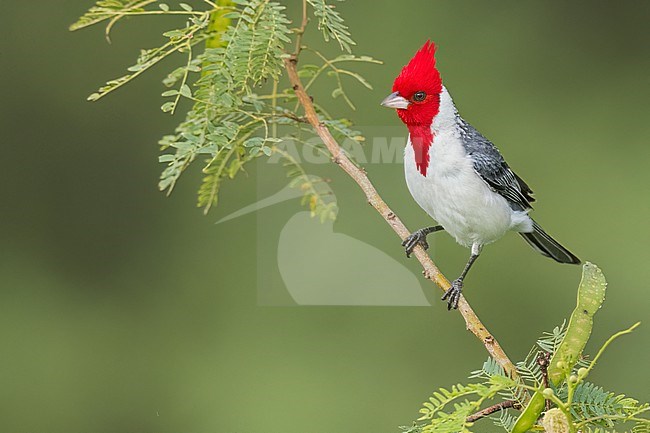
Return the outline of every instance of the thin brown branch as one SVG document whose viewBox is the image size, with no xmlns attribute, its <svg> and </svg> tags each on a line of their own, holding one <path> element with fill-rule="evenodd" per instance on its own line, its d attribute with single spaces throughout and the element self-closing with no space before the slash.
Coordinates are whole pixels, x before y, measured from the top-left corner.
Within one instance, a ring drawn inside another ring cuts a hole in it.
<svg viewBox="0 0 650 433">
<path fill-rule="evenodd" d="M 293 55 L 284 59 L 285 67 L 291 84 L 305 112 L 305 116 L 324 143 L 331 154 L 333 162 L 339 165 L 358 185 L 364 193 L 369 204 L 374 207 L 403 241 L 410 233 L 398 217 L 383 200 L 380 196 L 363 169 L 357 167 L 345 154 L 326 126 L 320 120 L 315 110 L 313 102 L 305 90 L 297 72 L 297 56 Z M 458 309 L 465 321 L 466 328 L 480 340 L 492 358 L 504 368 L 505 372 L 513 378 L 518 378 L 515 366 L 493 336 L 482 323 L 462 295 L 458 304 Z M 417 246 L 414 251 L 414 255 L 422 265 L 425 278 L 430 279 L 444 291 L 450 287 L 450 283 L 433 262 L 422 247 Z"/>
<path fill-rule="evenodd" d="M 514 401 L 510 400 L 507 400 L 488 407 L 471 415 L 466 418 L 467 423 L 474 422 L 480 419 L 490 415 L 496 412 L 510 408 L 520 409 L 522 407 Z"/>
<path fill-rule="evenodd" d="M 302 42 L 302 38 L 305 32 L 308 23 L 307 8 L 307 0 L 302 0 L 302 15 L 301 26 L 295 30 L 296 36 L 296 43 L 295 47 L 294 56 L 298 56 L 302 48 L 301 44 Z"/>
<path fill-rule="evenodd" d="M 272 117 L 286 118 L 301 123 L 309 124 L 309 122 L 305 117 L 301 117 L 296 115 L 292 113 L 280 113 L 282 114 L 277 114 Z"/>
</svg>

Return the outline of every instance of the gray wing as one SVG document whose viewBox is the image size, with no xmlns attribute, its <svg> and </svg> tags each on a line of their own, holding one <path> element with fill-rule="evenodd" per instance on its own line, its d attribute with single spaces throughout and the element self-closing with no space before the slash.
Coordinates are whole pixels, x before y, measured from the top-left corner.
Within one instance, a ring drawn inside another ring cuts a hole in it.
<svg viewBox="0 0 650 433">
<path fill-rule="evenodd" d="M 525 210 L 532 209 L 531 203 L 535 201 L 530 188 L 523 180 L 512 171 L 496 147 L 473 127 L 462 119 L 459 119 L 463 144 L 467 152 L 473 160 L 474 168 L 477 173 L 493 190 L 508 200 L 511 207 L 516 210 Z"/>
</svg>

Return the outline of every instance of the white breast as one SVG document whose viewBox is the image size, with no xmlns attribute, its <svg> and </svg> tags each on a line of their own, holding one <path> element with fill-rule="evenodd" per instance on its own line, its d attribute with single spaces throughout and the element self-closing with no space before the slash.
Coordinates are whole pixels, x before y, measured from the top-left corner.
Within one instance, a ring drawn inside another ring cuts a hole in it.
<svg viewBox="0 0 650 433">
<path fill-rule="evenodd" d="M 513 212 L 505 199 L 490 189 L 474 170 L 471 158 L 467 155 L 461 142 L 459 129 L 455 125 L 455 110 L 448 94 L 444 90 L 441 100 L 441 112 L 433 126 L 434 140 L 429 149 L 430 162 L 425 177 L 416 168 L 414 150 L 409 141 L 405 149 L 405 173 L 407 186 L 412 196 L 421 207 L 461 244 L 468 247 L 475 243 L 483 245 L 494 241 L 504 235 L 506 231 L 521 223 L 521 217 L 528 218 L 521 212 Z M 450 110 L 450 102 L 453 116 L 442 112 Z"/>
</svg>

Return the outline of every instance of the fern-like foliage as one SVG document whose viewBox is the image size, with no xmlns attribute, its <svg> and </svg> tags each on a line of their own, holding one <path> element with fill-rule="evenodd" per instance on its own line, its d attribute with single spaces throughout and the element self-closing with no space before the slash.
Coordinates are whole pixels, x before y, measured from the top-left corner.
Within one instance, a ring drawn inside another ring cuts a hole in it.
<svg viewBox="0 0 650 433">
<path fill-rule="evenodd" d="M 650 423 L 644 422 L 638 422 L 633 426 L 632 431 L 632 433 L 650 433 Z"/>
<path fill-rule="evenodd" d="M 475 423 L 468 422 L 467 418 L 485 407 L 488 402 L 511 400 L 518 407 L 525 407 L 529 398 L 526 393 L 542 391 L 546 382 L 538 361 L 539 357 L 550 358 L 557 350 L 567 330 L 564 323 L 540 337 L 525 359 L 516 365 L 520 378 L 515 380 L 507 376 L 502 367 L 493 358 L 488 358 L 481 368 L 472 372 L 468 378 L 481 381 L 479 383 L 458 384 L 448 389 L 440 389 L 433 394 L 420 411 L 422 415 L 412 427 L 403 427 L 402 431 L 419 433 L 460 432 L 483 431 L 475 427 Z M 571 416 L 576 431 L 599 433 L 649 433 L 650 419 L 644 417 L 650 412 L 650 405 L 624 395 L 606 391 L 594 384 L 583 380 L 589 370 L 583 366 L 574 376 L 573 382 L 563 382 L 553 393 L 556 399 L 550 406 L 556 406 L 556 401 L 562 401 Z M 516 424 L 518 416 L 512 409 L 506 409 L 490 417 L 495 425 L 502 428 L 507 432 L 511 432 Z M 540 425 L 535 429 L 543 429 Z"/>
<path fill-rule="evenodd" d="M 468 422 L 467 418 L 473 413 L 479 410 L 485 401 L 492 399 L 501 392 L 516 385 L 515 381 L 505 376 L 495 374 L 482 383 L 457 384 L 448 389 L 442 388 L 434 393 L 419 411 L 422 415 L 417 421 L 425 421 L 429 423 L 420 425 L 423 433 L 440 433 L 469 432 L 474 422 Z"/>
<path fill-rule="evenodd" d="M 318 28 L 322 31 L 324 39 L 328 41 L 332 39 L 337 41 L 342 49 L 351 54 L 351 46 L 356 44 L 351 38 L 348 28 L 340 14 L 336 10 L 334 5 L 329 3 L 324 0 L 307 0 L 314 10 L 314 14 L 318 19 Z"/>
<path fill-rule="evenodd" d="M 161 176 L 159 187 L 170 192 L 181 174 L 197 155 L 205 154 L 209 156 L 203 169 L 205 176 L 199 191 L 197 204 L 207 211 L 217 203 L 219 188 L 223 178 L 233 178 L 246 163 L 261 153 L 270 155 L 269 143 L 278 139 L 269 135 L 270 114 L 263 111 L 267 106 L 259 100 L 247 98 L 263 80 L 279 78 L 282 68 L 281 60 L 284 44 L 290 41 L 289 21 L 284 14 L 284 7 L 274 1 L 252 0 L 242 9 L 227 14 L 237 22 L 228 28 L 221 37 L 226 46 L 206 49 L 195 61 L 189 59 L 183 77 L 193 72 L 192 65 L 204 64 L 200 78 L 196 80 L 194 93 L 184 82 L 178 92 L 165 92 L 165 96 L 175 97 L 179 94 L 194 101 L 194 105 L 174 135 L 164 137 L 160 144 L 165 148 L 175 148 L 174 157 L 166 157 L 168 166 Z M 163 111 L 172 110 L 177 102 L 177 98 L 163 106 Z M 177 69 L 166 83 L 174 83 L 173 77 L 182 76 Z M 262 130 L 262 136 L 254 135 Z"/>
<path fill-rule="evenodd" d="M 338 212 L 338 207 L 335 196 L 327 181 L 317 176 L 309 175 L 298 161 L 289 153 L 277 147 L 273 147 L 273 152 L 281 156 L 287 169 L 287 176 L 291 179 L 289 186 L 302 192 L 302 204 L 307 205 L 312 216 L 319 216 L 321 221 L 331 220 L 335 220 Z"/>
<path fill-rule="evenodd" d="M 630 428 L 620 429 L 622 428 L 614 429 L 607 428 L 601 427 L 596 427 L 588 426 L 584 428 L 581 432 L 588 433 L 650 433 L 650 424 L 638 423 L 640 424 L 636 424 Z"/>
<path fill-rule="evenodd" d="M 560 326 L 556 326 L 552 331 L 543 333 L 536 342 L 536 346 L 540 349 L 546 352 L 551 354 L 555 353 L 567 332 L 566 321 L 564 321 Z"/>
<path fill-rule="evenodd" d="M 595 425 L 601 425 L 605 427 L 611 427 L 615 424 L 611 417 L 627 416 L 631 416 L 644 408 L 644 405 L 640 405 L 639 401 L 621 394 L 618 395 L 614 393 L 605 391 L 603 388 L 589 382 L 582 382 L 576 386 L 573 396 L 573 402 L 571 409 L 573 415 L 575 419 L 580 421 L 593 419 L 592 423 Z M 564 388 L 558 392 L 559 399 L 566 399 L 568 391 Z"/>
<path fill-rule="evenodd" d="M 97 2 L 95 6 L 91 7 L 87 12 L 68 28 L 72 31 L 91 26 L 107 20 L 112 20 L 117 19 L 131 13 L 140 13 L 145 11 L 144 7 L 151 3 L 155 3 L 158 0 L 102 0 Z M 110 31 L 110 26 L 106 28 Z"/>
<path fill-rule="evenodd" d="M 157 47 L 142 50 L 136 61 L 123 76 L 109 81 L 89 96 L 88 100 L 95 101 L 129 83 L 166 58 L 175 55 L 184 61 L 175 67 L 162 82 L 166 88 L 161 97 L 168 99 L 160 106 L 163 112 L 175 114 L 184 100 L 192 105 L 173 133 L 164 136 L 159 142 L 162 152 L 159 161 L 166 166 L 160 175 L 159 188 L 170 194 L 186 169 L 198 161 L 203 161 L 203 179 L 198 192 L 197 205 L 206 212 L 217 204 L 219 191 L 224 180 L 234 178 L 252 160 L 278 152 L 278 144 L 286 139 L 296 140 L 296 131 L 303 136 L 307 130 L 300 115 L 291 89 L 282 90 L 283 58 L 290 55 L 287 51 L 296 35 L 290 26 L 285 7 L 274 0 L 204 0 L 205 9 L 199 10 L 183 2 L 172 6 L 153 0 L 100 0 L 70 28 L 74 30 L 105 22 L 107 35 L 118 20 L 143 15 L 173 15 L 183 18 L 184 25 L 163 33 L 164 41 Z M 350 106 L 354 107 L 343 87 L 345 77 L 371 89 L 370 85 L 362 76 L 342 65 L 357 62 L 380 63 L 370 57 L 347 54 L 330 59 L 313 50 L 316 64 L 300 66 L 300 75 L 309 78 L 308 89 L 321 75 L 334 77 L 333 97 L 343 97 Z M 298 161 L 281 154 L 293 185 L 304 192 L 303 203 L 308 206 L 313 215 L 324 219 L 333 219 L 337 213 L 335 195 L 322 192 L 322 182 L 308 175 Z M 309 4 L 326 39 L 335 39 L 347 52 L 354 43 L 340 15 L 333 6 L 322 0 L 309 0 Z M 322 121 L 330 127 L 336 138 L 361 142 L 363 138 L 346 119 L 332 118 L 320 105 L 315 104 Z M 318 146 L 303 140 L 296 141 L 305 145 Z"/>
<path fill-rule="evenodd" d="M 480 378 L 485 380 L 489 380 L 493 378 L 508 377 L 507 376 L 502 366 L 497 363 L 494 359 L 490 357 L 484 363 L 480 370 L 473 371 L 470 375 L 470 379 L 476 378 Z M 513 381 L 511 386 L 505 388 L 500 394 L 504 399 L 513 401 L 522 406 L 525 402 L 526 390 L 521 385 L 526 382 L 519 380 L 521 381 Z"/>
<path fill-rule="evenodd" d="M 507 432 L 511 432 L 517 421 L 517 417 L 508 410 L 505 410 L 500 412 L 498 416 L 491 417 L 494 425 L 503 429 Z"/>
<path fill-rule="evenodd" d="M 524 381 L 538 387 L 543 384 L 543 374 L 538 363 L 538 359 L 540 355 L 540 351 L 549 355 L 549 356 L 555 353 L 566 333 L 566 321 L 559 326 L 555 327 L 551 332 L 544 332 L 539 338 L 536 343 L 523 360 L 516 363 L 517 371 Z"/>
<path fill-rule="evenodd" d="M 423 428 L 423 426 L 417 423 L 414 423 L 410 426 L 400 426 L 399 428 L 402 433 L 421 433 Z"/>
<path fill-rule="evenodd" d="M 282 58 L 284 54 L 284 44 L 290 42 L 290 31 L 287 26 L 289 22 L 284 13 L 285 7 L 276 2 L 261 0 L 252 0 L 245 2 L 245 7 L 229 14 L 230 18 L 236 20 L 236 24 L 230 27 L 224 34 L 222 38 L 226 43 L 225 49 L 211 52 L 212 57 L 205 60 L 209 65 L 210 74 L 222 74 L 230 86 L 229 93 L 251 93 L 251 88 L 260 84 L 267 79 L 277 79 L 282 70 Z"/>
</svg>

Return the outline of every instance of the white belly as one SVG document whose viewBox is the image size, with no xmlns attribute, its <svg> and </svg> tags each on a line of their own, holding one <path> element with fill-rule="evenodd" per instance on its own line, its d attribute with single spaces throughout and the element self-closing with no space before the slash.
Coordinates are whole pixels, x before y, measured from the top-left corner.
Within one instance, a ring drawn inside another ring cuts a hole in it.
<svg viewBox="0 0 650 433">
<path fill-rule="evenodd" d="M 408 143 L 405 149 L 405 173 L 408 189 L 418 204 L 449 233 L 461 244 L 468 247 L 475 243 L 482 245 L 493 242 L 504 235 L 506 231 L 530 220 L 524 212 L 514 212 L 505 199 L 490 189 L 474 170 L 472 161 L 466 154 L 460 140 L 452 132 L 438 131 L 429 150 L 430 160 L 426 177 L 416 169 L 413 147 Z"/>
</svg>

